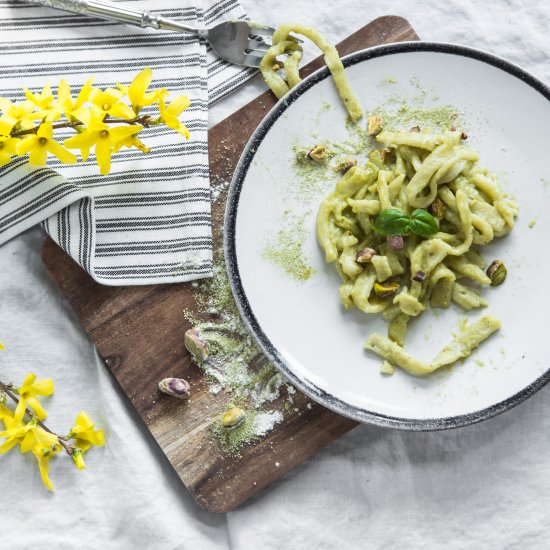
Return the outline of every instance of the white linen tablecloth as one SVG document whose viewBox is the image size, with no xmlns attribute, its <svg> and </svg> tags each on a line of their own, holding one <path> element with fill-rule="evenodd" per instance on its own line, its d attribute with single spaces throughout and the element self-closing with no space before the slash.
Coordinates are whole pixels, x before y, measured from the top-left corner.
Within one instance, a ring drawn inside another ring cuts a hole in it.
<svg viewBox="0 0 550 550">
<path fill-rule="evenodd" d="M 48 494 L 41 485 L 34 459 L 13 453 L 0 459 L 0 550 L 54 547 L 58 549 L 237 549 L 459 549 L 548 548 L 550 517 L 550 386 L 508 413 L 480 424 L 453 431 L 430 433 L 410 433 L 360 426 L 235 511 L 225 515 L 209 514 L 196 506 L 98 358 L 71 311 L 49 279 L 39 257 L 44 234 L 36 228 L 0 247 L 0 337 L 8 347 L 0 356 L 1 378 L 19 380 L 27 370 L 53 377 L 57 390 L 49 405 L 51 425 L 64 429 L 81 407 L 107 426 L 107 445 L 86 455 L 88 470 L 78 473 L 66 459 L 51 465 L 56 494 Z M 546 82 L 550 82 L 550 3 L 541 1 L 411 0 L 350 0 L 335 2 L 304 0 L 242 1 L 252 19 L 274 24 L 293 19 L 318 27 L 335 43 L 370 20 L 389 12 L 407 17 L 423 39 L 464 43 L 496 53 L 524 66 Z M 212 108 L 209 124 L 214 124 L 257 95 L 264 87 L 258 80 Z"/>
</svg>

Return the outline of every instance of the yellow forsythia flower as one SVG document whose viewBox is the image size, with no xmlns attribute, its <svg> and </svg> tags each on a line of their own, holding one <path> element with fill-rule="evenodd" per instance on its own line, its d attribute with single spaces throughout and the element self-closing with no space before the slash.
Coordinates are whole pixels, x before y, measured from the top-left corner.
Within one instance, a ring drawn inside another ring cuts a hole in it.
<svg viewBox="0 0 550 550">
<path fill-rule="evenodd" d="M 165 103 L 164 98 L 160 98 L 159 105 L 159 110 L 162 121 L 169 127 L 175 130 L 188 139 L 190 134 L 187 128 L 183 123 L 179 121 L 178 116 L 190 105 L 190 101 L 188 97 L 184 95 L 177 98 L 167 106 Z"/>
<path fill-rule="evenodd" d="M 130 148 L 134 147 L 138 149 L 144 153 L 150 152 L 150 149 L 138 138 L 136 134 L 134 134 L 120 141 L 113 147 L 113 152 L 117 152 L 120 148 L 125 147 Z"/>
<path fill-rule="evenodd" d="M 135 112 L 127 105 L 120 101 L 124 95 L 123 91 L 113 88 L 108 88 L 104 91 L 98 90 L 92 90 L 90 97 L 90 101 L 102 115 L 109 115 L 115 118 L 127 119 L 126 120 L 135 118 Z M 75 112 L 75 116 L 80 119 L 80 117 Z"/>
<path fill-rule="evenodd" d="M 39 94 L 32 93 L 29 89 L 25 88 L 24 91 L 26 98 L 39 108 L 43 110 L 49 109 L 52 105 L 54 99 L 50 84 L 48 82 Z"/>
<path fill-rule="evenodd" d="M 86 466 L 83 458 L 84 454 L 82 450 L 77 448 L 72 451 L 72 458 L 74 463 L 79 470 L 82 470 L 86 468 Z"/>
<path fill-rule="evenodd" d="M 142 108 L 157 102 L 163 97 L 168 96 L 168 92 L 165 88 L 148 92 L 146 92 L 152 80 L 152 72 L 150 67 L 146 67 L 137 75 L 129 86 L 127 86 L 117 83 L 118 89 L 128 96 L 132 104 L 133 109 L 136 114 L 137 115 Z"/>
<path fill-rule="evenodd" d="M 104 123 L 92 120 L 85 131 L 64 141 L 65 147 L 72 149 L 80 149 L 84 159 L 88 155 L 90 148 L 95 145 L 95 153 L 97 162 L 100 168 L 100 173 L 104 175 L 109 173 L 112 152 L 114 147 L 120 142 L 132 135 L 138 133 L 143 127 L 139 125 L 111 127 Z"/>
<path fill-rule="evenodd" d="M 67 150 L 59 143 L 53 139 L 53 131 L 51 122 L 45 122 L 40 125 L 36 135 L 29 135 L 23 138 L 16 146 L 17 154 L 22 155 L 30 152 L 29 161 L 32 165 L 42 166 L 46 164 L 47 154 L 50 153 L 57 157 L 62 162 L 66 164 L 70 164 L 78 162 L 76 156 Z"/>
<path fill-rule="evenodd" d="M 33 426 L 26 434 L 21 444 L 21 453 L 32 452 L 37 459 L 42 480 L 44 484 L 51 492 L 55 491 L 49 477 L 49 460 L 62 449 L 58 437 L 39 426 Z"/>
<path fill-rule="evenodd" d="M 90 77 L 86 82 L 80 91 L 75 101 L 72 96 L 70 86 L 65 80 L 61 80 L 58 87 L 57 108 L 63 112 L 67 118 L 71 119 L 73 116 L 73 111 L 80 109 L 86 101 L 88 101 L 92 89 L 93 77 Z"/>
<path fill-rule="evenodd" d="M 34 103 L 28 100 L 22 102 L 16 105 L 7 98 L 0 97 L 0 111 L 2 111 L 3 115 L 0 119 L 0 134 L 8 136 L 16 124 L 19 124 L 22 129 L 29 129 L 34 126 L 32 121 L 41 118 L 42 114 L 34 111 L 35 107 Z"/>
<path fill-rule="evenodd" d="M 93 445 L 96 446 L 104 446 L 104 434 L 103 430 L 95 430 L 93 422 L 86 412 L 81 411 L 77 417 L 74 425 L 69 434 L 69 437 L 73 439 L 76 447 L 85 452 Z"/>
<path fill-rule="evenodd" d="M 16 138 L 11 138 L 7 136 L 0 135 L 0 166 L 7 164 L 11 160 L 12 156 L 16 154 L 16 145 L 20 140 Z M 1 342 L 0 344 L 0 349 L 2 349 Z"/>
<path fill-rule="evenodd" d="M 16 390 L 20 397 L 19 403 L 15 412 L 16 416 L 20 415 L 22 419 L 26 405 L 34 411 L 38 419 L 41 420 L 45 419 L 47 415 L 36 396 L 48 396 L 54 393 L 53 383 L 51 379 L 36 380 L 37 376 L 34 374 L 28 374 L 25 379 L 21 387 Z"/>
<path fill-rule="evenodd" d="M 27 433 L 36 423 L 34 420 L 27 423 L 23 423 L 17 410 L 16 410 L 14 415 L 11 410 L 7 409 L 11 414 L 4 414 L 2 420 L 5 426 L 5 430 L 0 432 L 0 437 L 7 440 L 0 446 L 0 455 L 7 453 L 9 451 L 15 446 L 23 441 Z"/>
</svg>

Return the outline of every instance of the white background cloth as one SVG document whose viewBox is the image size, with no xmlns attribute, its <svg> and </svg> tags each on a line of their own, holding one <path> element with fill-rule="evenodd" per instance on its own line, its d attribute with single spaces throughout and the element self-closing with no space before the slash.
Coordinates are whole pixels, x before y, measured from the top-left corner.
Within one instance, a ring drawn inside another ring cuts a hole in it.
<svg viewBox="0 0 550 550">
<path fill-rule="evenodd" d="M 548 548 L 548 527 L 550 523 L 550 386 L 508 413 L 483 423 L 453 431 L 430 433 L 410 433 L 360 426 L 229 515 L 205 513 L 196 506 L 98 358 L 71 311 L 49 279 L 40 260 L 43 233 L 36 228 L 0 247 L 0 337 L 8 347 L 0 356 L 1 378 L 19 381 L 27 370 L 54 378 L 57 393 L 48 404 L 51 425 L 64 431 L 81 407 L 107 426 L 107 446 L 87 454 L 88 471 L 78 472 L 62 457 L 52 464 L 52 478 L 57 490 L 54 496 L 43 490 L 33 459 L 12 454 L 0 459 L 0 548 L 117 549 L 320 549 L 459 549 Z M 540 78 L 550 83 L 550 3 L 541 1 L 413 0 L 351 0 L 336 2 L 304 0 L 242 1 L 251 18 L 271 24 L 294 19 L 318 27 L 335 43 L 373 18 L 390 12 L 407 17 L 423 39 L 463 43 L 491 51 L 520 64 Z M 254 97 L 264 88 L 258 80 L 211 109 L 210 124 L 214 124 Z"/>
</svg>

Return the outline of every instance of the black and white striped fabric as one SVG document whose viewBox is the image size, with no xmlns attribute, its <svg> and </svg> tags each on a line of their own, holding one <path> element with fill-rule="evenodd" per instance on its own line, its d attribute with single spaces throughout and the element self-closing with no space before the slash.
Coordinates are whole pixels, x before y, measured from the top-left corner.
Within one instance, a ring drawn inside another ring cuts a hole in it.
<svg viewBox="0 0 550 550">
<path fill-rule="evenodd" d="M 153 68 L 153 88 L 167 87 L 172 98 L 185 92 L 193 102 L 181 117 L 192 135 L 188 141 L 164 126 L 144 130 L 142 139 L 152 150 L 147 155 L 135 150 L 123 149 L 113 156 L 110 175 L 101 177 L 93 155 L 86 162 L 68 166 L 50 159 L 46 168 L 30 167 L 22 157 L 0 168 L 0 244 L 40 222 L 51 237 L 100 283 L 110 285 L 131 285 L 186 281 L 210 276 L 212 272 L 212 255 L 207 135 L 207 107 L 254 76 L 256 70 L 234 67 L 214 56 L 205 43 L 189 35 L 132 27 L 10 0 L 0 0 L 0 95 L 14 101 L 24 100 L 23 86 L 37 92 L 49 81 L 54 89 L 63 77 L 77 90 L 91 74 L 95 77 L 94 86 L 102 88 L 128 82 L 145 66 Z M 244 18 L 244 13 L 236 0 L 128 0 L 132 7 L 145 9 L 191 24 L 208 25 L 218 20 Z"/>
</svg>

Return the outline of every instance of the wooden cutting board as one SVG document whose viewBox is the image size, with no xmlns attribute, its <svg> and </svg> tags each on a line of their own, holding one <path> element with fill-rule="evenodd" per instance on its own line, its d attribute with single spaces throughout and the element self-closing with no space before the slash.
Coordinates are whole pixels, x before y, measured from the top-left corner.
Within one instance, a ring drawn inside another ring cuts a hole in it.
<svg viewBox="0 0 550 550">
<path fill-rule="evenodd" d="M 198 504 L 210 511 L 225 512 L 231 510 L 355 426 L 356 422 L 338 415 L 316 404 L 306 406 L 309 400 L 298 391 L 294 396 L 295 406 L 264 439 L 245 448 L 239 457 L 228 456 L 220 448 L 211 430 L 212 411 L 220 409 L 220 400 L 228 400 L 229 396 L 211 394 L 201 372 L 192 362 L 183 344 L 183 336 L 189 325 L 182 315 L 183 309 L 196 310 L 191 283 L 134 287 L 106 287 L 98 284 L 52 241 L 48 239 L 43 248 L 43 261 L 51 276 L 71 306 L 105 362 Z M 214 127 L 209 131 L 210 173 L 213 185 L 230 180 L 239 157 L 247 141 L 266 113 L 276 102 L 271 92 L 266 92 Z M 393 16 L 384 16 L 370 23 L 339 44 L 338 49 L 341 55 L 379 44 L 419 39 L 406 20 Z M 159 380 L 167 376 L 184 377 L 193 388 L 191 401 L 182 402 L 161 394 L 156 388 Z M 225 204 L 220 199 L 213 207 L 214 248 L 222 247 L 221 226 Z M 300 72 L 304 76 L 319 68 L 323 63 L 320 56 Z"/>
</svg>

